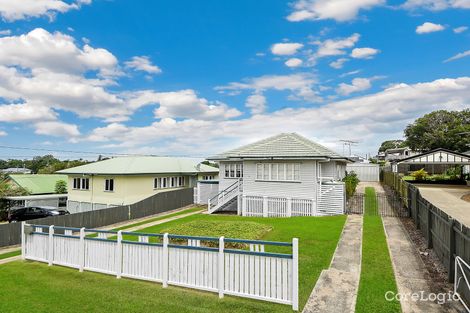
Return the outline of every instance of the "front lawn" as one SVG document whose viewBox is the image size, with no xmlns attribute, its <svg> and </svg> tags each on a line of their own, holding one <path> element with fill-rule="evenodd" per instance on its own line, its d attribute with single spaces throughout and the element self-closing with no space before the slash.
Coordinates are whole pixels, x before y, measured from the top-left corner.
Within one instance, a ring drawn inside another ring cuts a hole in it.
<svg viewBox="0 0 470 313">
<path fill-rule="evenodd" d="M 356 312 L 367 313 L 374 313 L 376 312 L 389 313 L 401 312 L 400 304 L 397 300 L 391 301 L 386 301 L 385 294 L 388 290 L 397 293 L 397 288 L 394 273 L 382 223 L 381 216 L 377 214 L 378 210 L 375 189 L 372 187 L 366 187 L 365 194 L 365 211 L 363 219 L 363 232 L 362 255 L 361 273 L 360 282 L 356 305 Z"/>
<path fill-rule="evenodd" d="M 2 284 L 0 291 L 0 299 L 9 299 L 9 301 L 0 301 L 0 312 L 74 312 L 78 309 L 90 312 L 292 312 L 291 306 L 228 296 L 219 301 L 218 294 L 174 287 L 163 289 L 160 284 L 126 279 L 117 279 L 112 276 L 88 272 L 80 273 L 76 270 L 55 266 L 49 267 L 42 263 L 17 261 L 0 266 L 0 280 Z M 235 216 L 222 216 L 198 214 L 140 230 L 142 232 L 151 232 L 160 233 L 166 229 L 175 229 L 189 223 L 188 232 L 197 222 L 207 226 L 207 222 L 232 222 L 239 227 L 240 223 L 251 222 L 262 224 L 270 230 L 259 235 L 260 239 L 276 241 L 291 241 L 293 237 L 299 238 L 299 303 L 302 310 L 322 270 L 328 268 L 345 221 L 345 216 L 321 217 L 267 218 L 251 218 Z M 215 231 L 212 235 L 219 235 Z"/>
</svg>

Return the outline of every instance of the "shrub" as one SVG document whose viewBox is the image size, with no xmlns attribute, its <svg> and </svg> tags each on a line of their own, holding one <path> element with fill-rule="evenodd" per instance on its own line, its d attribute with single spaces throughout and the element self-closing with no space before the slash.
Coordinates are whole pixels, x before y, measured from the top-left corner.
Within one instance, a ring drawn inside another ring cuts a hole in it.
<svg viewBox="0 0 470 313">
<path fill-rule="evenodd" d="M 411 176 L 415 178 L 415 180 L 424 180 L 428 177 L 428 173 L 423 168 L 421 169 L 411 173 Z"/>
<path fill-rule="evenodd" d="M 55 185 L 55 193 L 59 194 L 63 194 L 67 193 L 67 185 L 66 181 L 62 180 L 58 180 Z"/>
<path fill-rule="evenodd" d="M 343 182 L 345 182 L 346 194 L 347 198 L 349 198 L 353 196 L 356 191 L 356 188 L 359 183 L 359 180 L 356 173 L 353 171 L 349 172 L 346 172 L 346 174 L 344 178 L 343 177 Z"/>
</svg>

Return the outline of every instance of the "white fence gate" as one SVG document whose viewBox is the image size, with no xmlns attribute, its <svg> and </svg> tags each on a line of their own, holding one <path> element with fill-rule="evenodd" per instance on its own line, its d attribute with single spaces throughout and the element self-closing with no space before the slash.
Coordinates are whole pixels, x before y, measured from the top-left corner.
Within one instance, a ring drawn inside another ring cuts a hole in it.
<svg viewBox="0 0 470 313">
<path fill-rule="evenodd" d="M 152 234 L 131 232 L 95 230 L 91 229 L 38 225 L 29 225 L 22 222 L 22 258 L 53 264 L 114 275 L 118 278 L 123 277 L 160 282 L 166 288 L 168 284 L 208 291 L 217 292 L 221 299 L 225 294 L 292 305 L 293 310 L 298 310 L 298 239 L 294 238 L 292 243 L 208 237 L 200 237 L 164 234 Z M 266 252 L 267 246 L 281 246 L 290 248 L 291 254 Z M 123 240 L 124 235 L 127 239 L 134 238 L 137 240 Z M 98 234 L 92 238 L 90 234 Z M 234 245 L 238 248 L 229 248 Z"/>
<path fill-rule="evenodd" d="M 380 181 L 379 175 L 380 171 L 380 168 L 378 164 L 364 163 L 352 163 L 346 165 L 346 170 L 348 173 L 352 171 L 353 171 L 357 174 L 360 181 L 369 182 L 376 182 Z"/>
<path fill-rule="evenodd" d="M 219 182 L 217 181 L 198 181 L 196 186 L 194 189 L 194 203 L 199 204 L 205 205 L 209 202 L 207 201 L 212 198 L 218 194 Z"/>
</svg>

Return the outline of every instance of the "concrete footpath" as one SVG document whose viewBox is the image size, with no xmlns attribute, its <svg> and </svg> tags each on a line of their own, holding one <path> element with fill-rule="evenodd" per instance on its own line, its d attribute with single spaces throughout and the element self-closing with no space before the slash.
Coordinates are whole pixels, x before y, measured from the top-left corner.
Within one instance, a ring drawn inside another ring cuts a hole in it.
<svg viewBox="0 0 470 313">
<path fill-rule="evenodd" d="M 417 293 L 424 292 L 424 296 L 427 297 L 431 290 L 426 279 L 427 270 L 417 250 L 407 234 L 399 218 L 393 217 L 383 217 L 383 222 L 395 274 L 395 278 L 397 283 L 398 292 L 403 295 L 409 295 L 413 293 Z M 404 297 L 400 300 L 403 313 L 420 312 L 424 313 L 453 312 L 459 312 L 447 306 L 443 306 L 430 301 L 414 301 L 409 297 Z"/>
<path fill-rule="evenodd" d="M 349 215 L 343 230 L 331 263 L 329 269 L 323 270 L 315 286 L 303 311 L 305 313 L 334 313 L 339 312 L 346 313 L 354 313 L 359 283 L 361 268 L 362 240 L 362 230 L 363 220 L 362 216 L 356 215 Z"/>
</svg>

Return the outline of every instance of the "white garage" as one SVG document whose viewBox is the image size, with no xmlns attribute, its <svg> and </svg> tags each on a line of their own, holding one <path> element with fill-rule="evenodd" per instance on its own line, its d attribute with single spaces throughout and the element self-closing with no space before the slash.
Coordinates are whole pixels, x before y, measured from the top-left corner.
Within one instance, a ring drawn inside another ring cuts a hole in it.
<svg viewBox="0 0 470 313">
<path fill-rule="evenodd" d="M 352 164 L 347 164 L 346 169 L 348 173 L 352 171 L 353 171 L 357 174 L 360 181 L 367 182 L 376 182 L 380 181 L 379 175 L 380 171 L 380 168 L 378 164 L 364 163 L 350 163 Z"/>
</svg>

